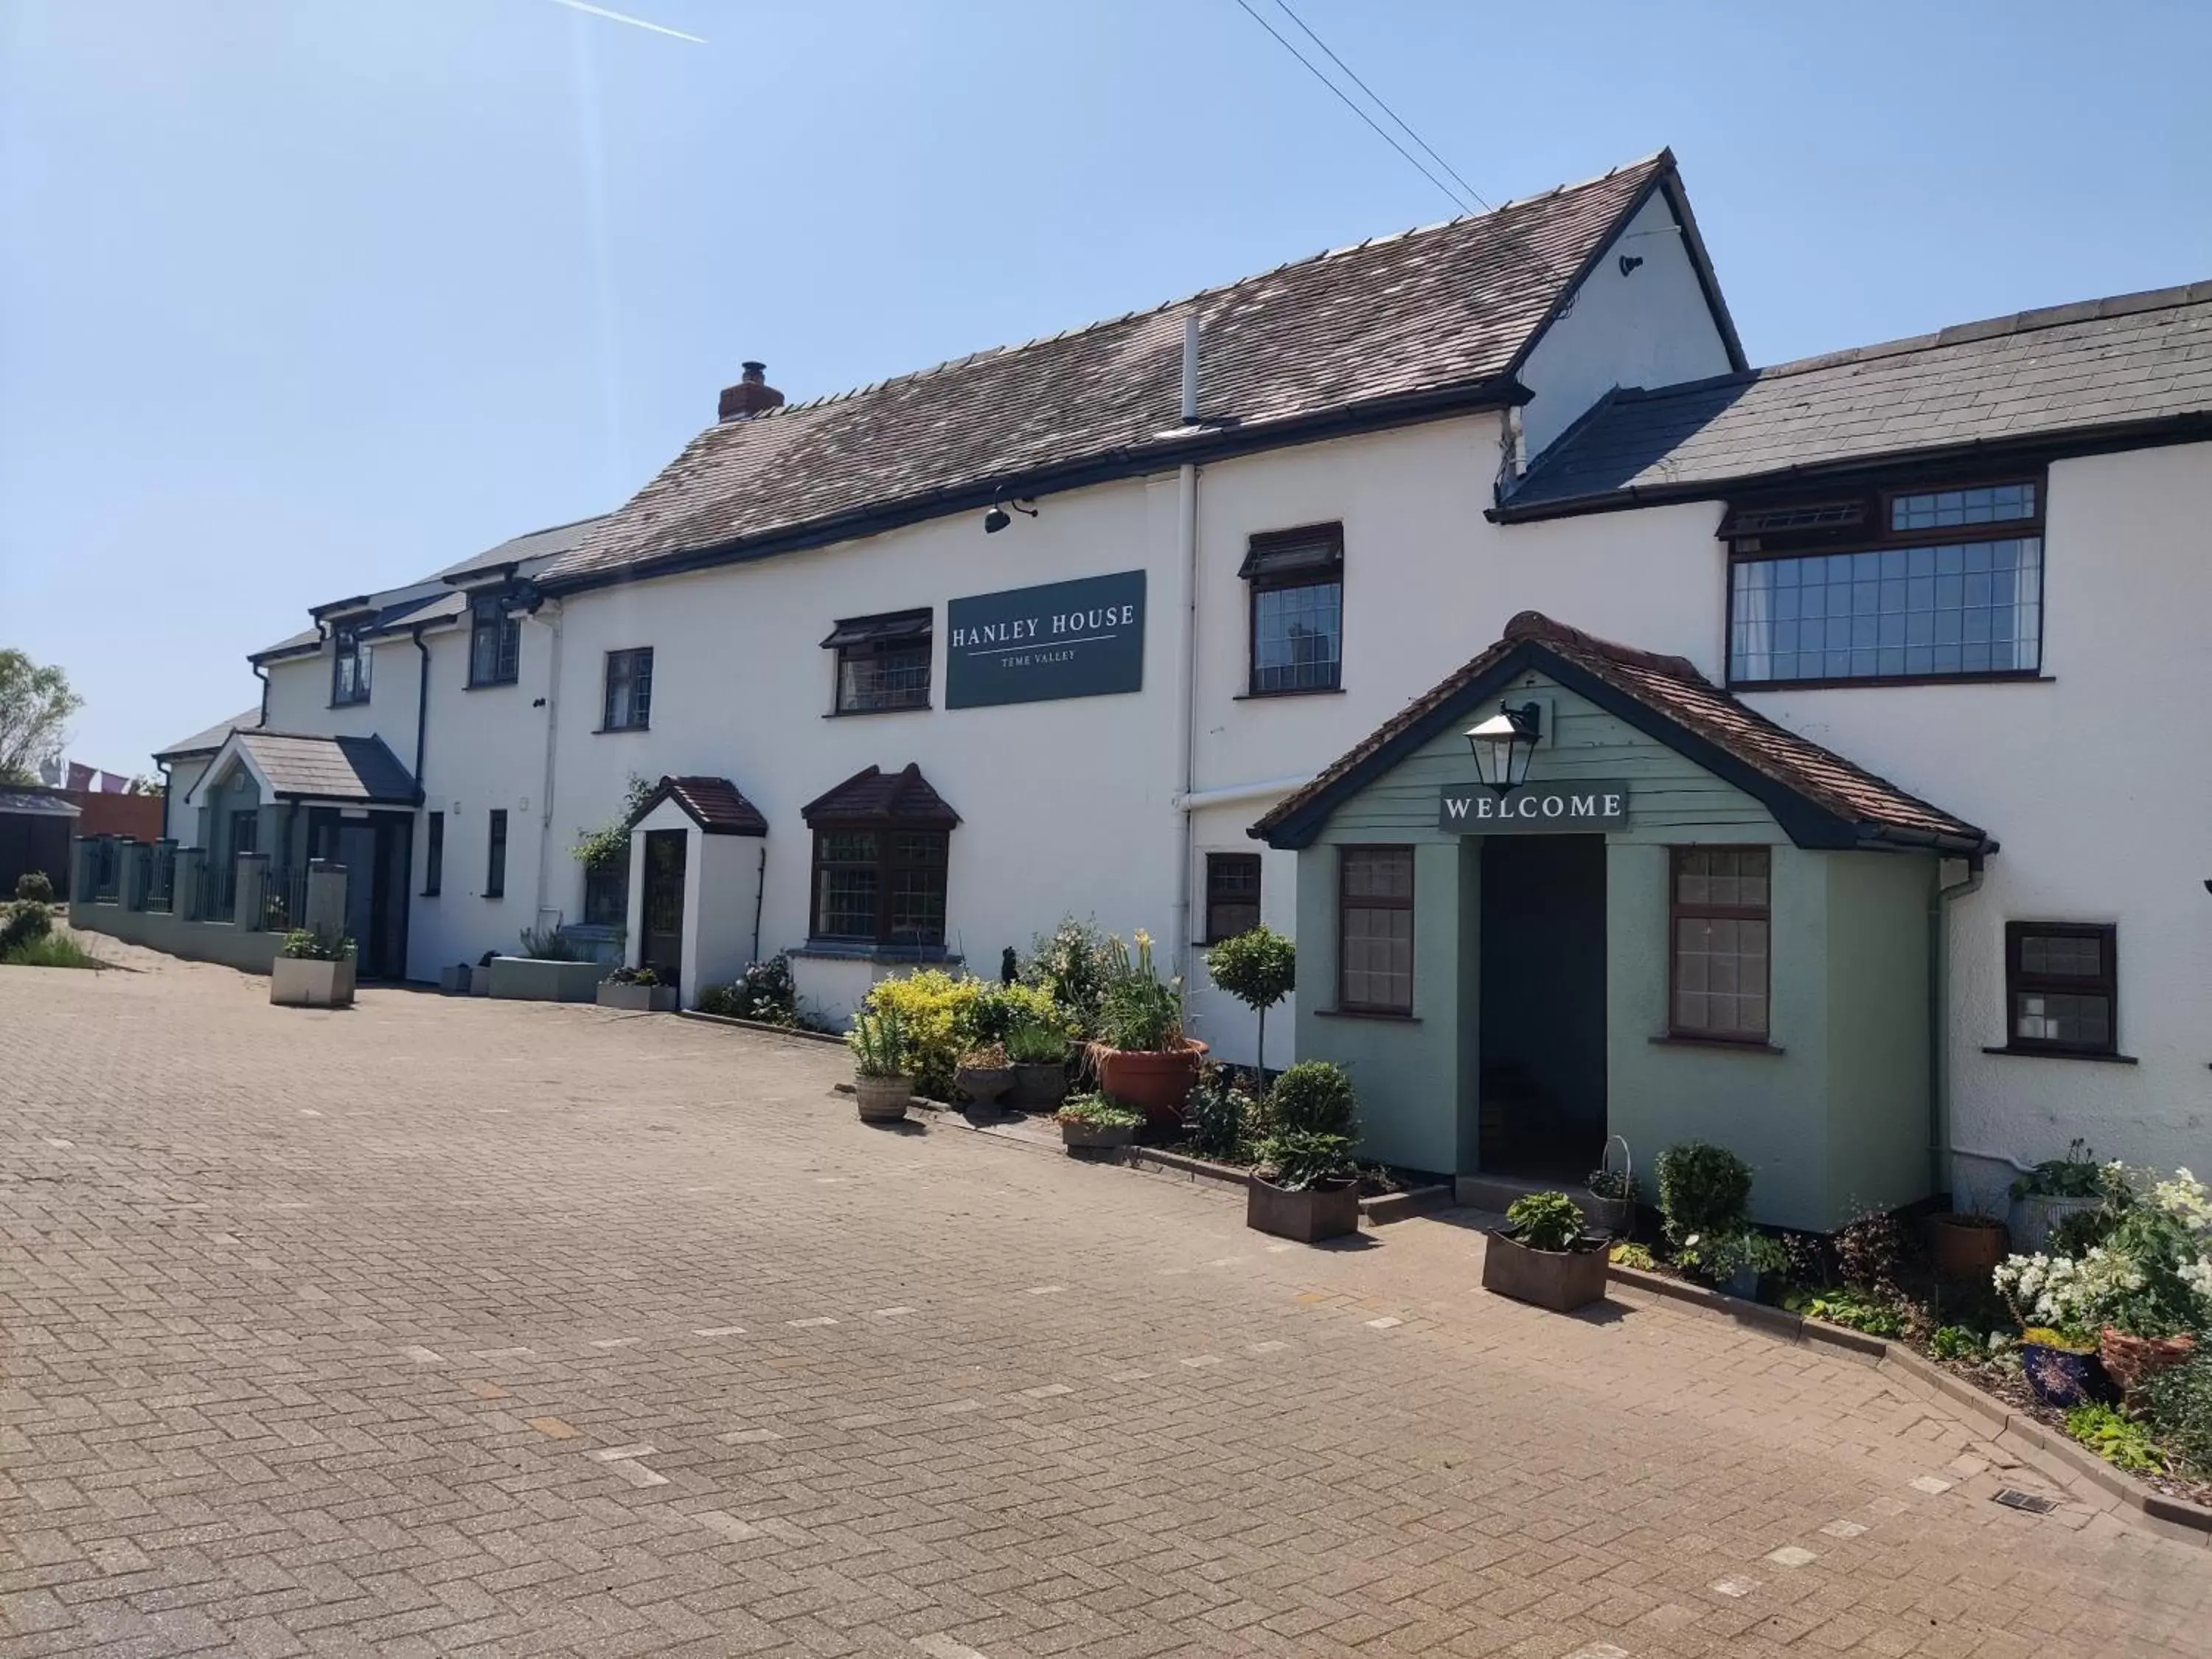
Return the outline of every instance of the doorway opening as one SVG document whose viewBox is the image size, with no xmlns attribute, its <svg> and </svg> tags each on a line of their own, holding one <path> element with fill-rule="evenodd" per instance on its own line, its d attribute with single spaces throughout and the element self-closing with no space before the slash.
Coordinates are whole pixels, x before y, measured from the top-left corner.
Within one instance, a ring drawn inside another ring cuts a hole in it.
<svg viewBox="0 0 2212 1659">
<path fill-rule="evenodd" d="M 1480 857 L 1480 951 L 1479 1014 L 1480 1097 L 1478 1158 L 1481 1171 L 1559 1182 L 1578 1182 L 1600 1163 L 1607 1137 L 1606 877 L 1604 838 L 1595 835 L 1500 835 L 1484 837 Z"/>
<path fill-rule="evenodd" d="M 644 836 L 639 966 L 650 967 L 665 985 L 680 986 L 682 975 L 682 937 L 685 900 L 686 830 L 648 830 Z"/>
<path fill-rule="evenodd" d="M 329 860 L 344 866 L 347 875 L 345 931 L 355 940 L 357 975 L 364 981 L 404 981 L 406 969 L 412 814 L 374 810 L 361 817 L 346 816 L 338 809 L 313 808 L 308 817 L 307 859 Z"/>
</svg>

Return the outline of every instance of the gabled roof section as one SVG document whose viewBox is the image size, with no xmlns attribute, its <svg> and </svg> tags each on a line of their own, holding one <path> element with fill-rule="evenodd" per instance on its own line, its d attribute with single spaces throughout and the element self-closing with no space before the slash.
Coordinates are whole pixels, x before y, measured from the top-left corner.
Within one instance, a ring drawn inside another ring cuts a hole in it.
<svg viewBox="0 0 2212 1659">
<path fill-rule="evenodd" d="M 232 732 L 240 729 L 256 729 L 261 725 L 261 713 L 258 705 L 155 752 L 152 757 L 157 761 L 173 760 L 212 754 L 221 748 Z"/>
<path fill-rule="evenodd" d="M 802 807 L 802 817 L 811 828 L 901 826 L 908 828 L 950 830 L 960 823 L 959 817 L 925 779 L 917 764 L 910 763 L 896 774 L 888 774 L 872 765 Z"/>
<path fill-rule="evenodd" d="M 2212 435 L 2212 282 L 2024 313 L 1755 371 L 1655 390 L 1631 388 L 1611 393 L 1555 443 L 1490 515 L 1508 521 L 1717 495 L 1745 483 L 1857 470 L 1884 462 L 1944 460 L 1958 455 L 2032 455 Z"/>
<path fill-rule="evenodd" d="M 1983 832 L 1759 714 L 1709 682 L 1686 659 L 1649 653 L 1591 636 L 1534 611 L 1516 615 L 1500 641 L 1412 704 L 1255 823 L 1249 833 L 1279 848 L 1310 846 L 1335 808 L 1504 690 L 1520 674 L 1534 667 L 1761 802 L 1799 847 L 1834 850 L 1875 848 L 1933 850 L 1957 855 L 1992 852 L 1995 843 Z"/>
<path fill-rule="evenodd" d="M 765 836 L 769 830 L 765 818 L 728 779 L 705 775 L 664 776 L 629 818 L 627 827 L 632 829 L 664 802 L 674 801 L 705 834 Z"/>
<path fill-rule="evenodd" d="M 366 805 L 412 805 L 421 799 L 414 780 L 380 737 L 368 736 L 337 737 L 238 729 L 229 736 L 194 787 L 190 799 L 197 801 L 209 783 L 228 774 L 232 758 L 250 772 L 262 789 L 274 799 L 344 802 Z"/>
<path fill-rule="evenodd" d="M 40 787 L 0 784 L 0 815 L 23 817 L 48 817 L 74 818 L 80 815 L 81 809 L 62 793 Z"/>
<path fill-rule="evenodd" d="M 834 397 L 710 426 L 640 493 L 544 573 L 542 585 L 554 592 L 820 544 L 1012 495 L 1036 495 L 1214 456 L 1450 411 L 1526 400 L 1510 372 L 1621 226 L 1675 171 L 1664 151 L 1595 179 L 1477 215 L 1328 252 L 1157 307 L 1013 347 L 994 349 Z M 1184 319 L 1195 313 L 1201 325 L 1200 426 L 1179 425 Z"/>
</svg>

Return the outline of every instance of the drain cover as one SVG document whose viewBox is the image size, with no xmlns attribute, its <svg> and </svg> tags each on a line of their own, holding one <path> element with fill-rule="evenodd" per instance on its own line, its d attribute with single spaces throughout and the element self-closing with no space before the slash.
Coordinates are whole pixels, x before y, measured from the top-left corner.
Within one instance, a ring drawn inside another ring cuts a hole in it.
<svg viewBox="0 0 2212 1659">
<path fill-rule="evenodd" d="M 2038 1514 L 2048 1514 L 2058 1508 L 2058 1499 L 2009 1488 L 2005 1488 L 1994 1494 L 1994 1501 L 2008 1507 Z"/>
</svg>

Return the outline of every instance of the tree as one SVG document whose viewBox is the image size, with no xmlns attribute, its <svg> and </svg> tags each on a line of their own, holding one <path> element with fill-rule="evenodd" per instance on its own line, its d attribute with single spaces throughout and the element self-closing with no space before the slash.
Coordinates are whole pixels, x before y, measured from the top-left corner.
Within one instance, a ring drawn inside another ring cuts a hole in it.
<svg viewBox="0 0 2212 1659">
<path fill-rule="evenodd" d="M 64 672 L 58 666 L 40 666 L 21 650 L 0 648 L 0 782 L 37 784 L 39 764 L 58 757 L 67 737 L 66 722 L 82 705 L 82 699 L 72 691 Z"/>
<path fill-rule="evenodd" d="M 160 781 L 147 775 L 135 775 L 129 780 L 125 793 L 139 797 L 163 793 L 163 786 Z"/>
<path fill-rule="evenodd" d="M 1258 1067 L 1262 1080 L 1266 1074 L 1264 1051 L 1266 1012 L 1295 989 L 1295 951 L 1293 941 L 1261 924 L 1212 946 L 1206 954 L 1206 965 L 1215 985 L 1254 1009 L 1259 1017 Z"/>
</svg>

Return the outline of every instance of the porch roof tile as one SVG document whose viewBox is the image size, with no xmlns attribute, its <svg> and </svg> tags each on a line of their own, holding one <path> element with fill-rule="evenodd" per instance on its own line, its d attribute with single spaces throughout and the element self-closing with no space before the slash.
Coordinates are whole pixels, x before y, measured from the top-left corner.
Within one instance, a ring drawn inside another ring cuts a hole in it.
<svg viewBox="0 0 2212 1659">
<path fill-rule="evenodd" d="M 920 829 L 950 829 L 959 824 L 959 817 L 927 781 L 917 764 L 910 763 L 896 774 L 887 774 L 872 764 L 803 807 L 802 817 L 811 828 L 890 823 Z"/>
<path fill-rule="evenodd" d="M 760 836 L 767 835 L 769 827 L 764 817 L 729 779 L 707 775 L 664 776 L 628 820 L 631 829 L 662 803 L 673 800 L 705 833 Z"/>
<path fill-rule="evenodd" d="M 418 798 L 415 781 L 380 738 L 371 736 L 337 737 L 241 730 L 234 736 L 279 797 L 357 801 L 374 804 L 410 805 Z"/>
</svg>

